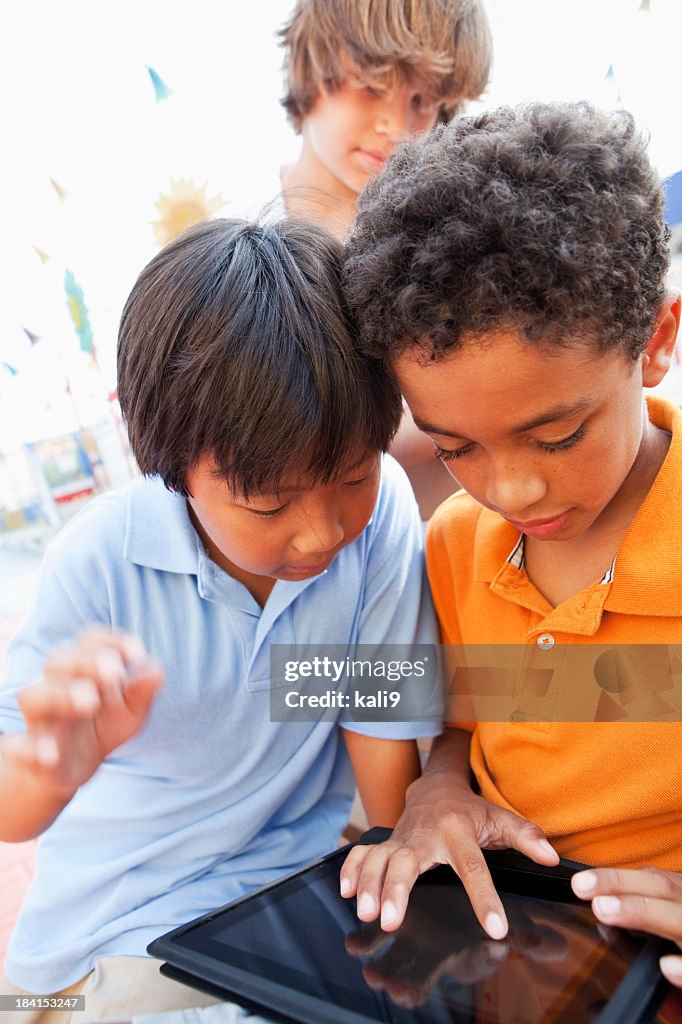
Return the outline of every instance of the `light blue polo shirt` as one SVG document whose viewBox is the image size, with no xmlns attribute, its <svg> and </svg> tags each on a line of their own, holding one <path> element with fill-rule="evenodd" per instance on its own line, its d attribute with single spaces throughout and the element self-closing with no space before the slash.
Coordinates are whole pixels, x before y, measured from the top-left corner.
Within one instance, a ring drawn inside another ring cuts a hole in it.
<svg viewBox="0 0 682 1024">
<path fill-rule="evenodd" d="M 268 646 L 272 643 L 436 643 L 436 628 L 423 570 L 422 529 L 409 483 L 398 464 L 384 456 L 378 503 L 368 528 L 318 577 L 297 582 L 277 581 L 264 608 L 236 581 L 209 559 L 189 519 L 185 499 L 166 490 L 158 478 L 144 479 L 94 500 L 59 535 L 46 554 L 31 613 L 10 647 L 0 698 L 0 731 L 17 731 L 25 727 L 14 697 L 20 687 L 39 678 L 45 653 L 71 640 L 88 623 L 101 622 L 135 632 L 164 667 L 166 682 L 141 733 L 113 752 L 39 840 L 35 875 L 10 944 L 4 970 L 14 984 L 39 994 L 60 990 L 86 975 L 97 956 L 143 954 L 151 939 L 333 849 L 348 818 L 354 785 L 340 730 L 334 722 L 270 722 Z M 367 734 L 401 739 L 440 732 L 438 717 L 417 723 L 351 723 L 352 728 Z"/>
</svg>

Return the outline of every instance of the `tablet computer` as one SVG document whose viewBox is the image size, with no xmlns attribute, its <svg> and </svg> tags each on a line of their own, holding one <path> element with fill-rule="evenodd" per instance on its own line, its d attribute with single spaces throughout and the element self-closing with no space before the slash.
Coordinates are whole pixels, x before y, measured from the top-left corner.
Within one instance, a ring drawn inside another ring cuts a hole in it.
<svg viewBox="0 0 682 1024">
<path fill-rule="evenodd" d="M 604 927 L 570 889 L 570 876 L 583 866 L 564 861 L 555 868 L 543 868 L 510 850 L 484 853 L 511 925 L 507 939 L 497 942 L 489 939 L 475 918 L 463 887 L 451 868 L 436 868 L 418 879 L 403 926 L 395 933 L 383 933 L 377 923 L 363 924 L 356 916 L 355 900 L 340 899 L 339 870 L 350 847 L 344 847 L 299 872 L 161 936 L 148 946 L 149 953 L 168 962 L 165 973 L 279 1019 L 311 1024 L 511 1024 L 641 1024 L 657 1020 L 656 1012 L 668 988 L 658 969 L 658 957 L 671 946 L 662 939 Z M 390 833 L 375 828 L 360 841 L 381 841 Z"/>
</svg>

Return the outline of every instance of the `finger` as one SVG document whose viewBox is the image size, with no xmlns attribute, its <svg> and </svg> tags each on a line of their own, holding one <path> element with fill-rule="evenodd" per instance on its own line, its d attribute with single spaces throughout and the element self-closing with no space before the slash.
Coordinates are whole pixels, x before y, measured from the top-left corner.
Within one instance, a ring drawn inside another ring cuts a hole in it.
<svg viewBox="0 0 682 1024">
<path fill-rule="evenodd" d="M 674 901 L 682 908 L 682 874 L 650 867 L 636 869 L 615 869 L 607 868 L 591 869 L 577 873 L 572 877 L 571 884 L 574 892 L 582 899 L 593 899 L 598 896 L 606 895 L 621 896 L 630 894 L 645 897 L 659 898 Z"/>
<path fill-rule="evenodd" d="M 661 971 L 668 981 L 674 986 L 682 988 L 682 956 L 669 955 L 660 958 L 659 963 Z"/>
<path fill-rule="evenodd" d="M 379 915 L 381 894 L 387 866 L 395 850 L 395 844 L 389 842 L 369 848 L 364 860 L 357 884 L 357 914 L 360 920 L 367 921 L 374 921 Z"/>
<path fill-rule="evenodd" d="M 117 651 L 130 668 L 138 668 L 143 666 L 149 657 L 142 641 L 135 635 L 122 630 L 95 624 L 86 628 L 78 635 L 76 643 L 77 650 L 87 657 L 91 657 L 103 647 L 108 647 Z"/>
<path fill-rule="evenodd" d="M 381 928 L 388 932 L 397 930 L 404 920 L 411 891 L 421 872 L 421 861 L 417 848 L 404 846 L 394 852 L 387 864 L 380 898 L 381 902 Z"/>
<path fill-rule="evenodd" d="M 509 812 L 502 819 L 501 829 L 503 841 L 506 847 L 516 849 L 537 863 L 552 865 L 558 864 L 560 859 L 559 855 L 549 842 L 544 831 L 536 824 Z"/>
<path fill-rule="evenodd" d="M 340 875 L 340 893 L 342 897 L 347 898 L 356 895 L 358 882 L 365 860 L 371 848 L 367 845 L 358 844 L 351 849 L 346 858 L 341 868 Z"/>
<path fill-rule="evenodd" d="M 487 934 L 494 939 L 503 939 L 508 933 L 508 924 L 506 915 L 483 855 L 476 841 L 471 836 L 459 835 L 450 852 L 452 866 L 458 875 L 469 897 L 475 914 Z"/>
<path fill-rule="evenodd" d="M 53 768 L 59 763 L 59 751 L 57 743 L 54 737 L 46 733 L 31 735 L 26 733 L 21 735 L 4 737 L 0 749 L 3 759 L 31 769 L 38 769 Z"/>
<path fill-rule="evenodd" d="M 599 895 L 592 900 L 592 910 L 596 917 L 606 924 L 644 931 L 670 939 L 682 945 L 682 906 L 677 902 L 667 899 L 661 899 L 649 896 L 631 895 Z"/>
<path fill-rule="evenodd" d="M 58 687 L 42 683 L 27 687 L 19 694 L 17 700 L 20 708 L 30 729 L 40 722 L 53 723 L 58 720 L 70 720 L 90 717 L 100 706 L 100 698 L 97 688 L 91 680 L 77 678 L 68 681 L 65 685 Z"/>
<path fill-rule="evenodd" d="M 103 704 L 116 706 L 122 703 L 122 693 L 128 674 L 121 654 L 115 648 L 103 646 L 91 655 L 79 650 L 72 652 L 59 652 L 51 656 L 46 662 L 44 672 L 44 683 L 54 687 L 67 687 L 75 678 L 90 679 L 97 687 Z"/>
<path fill-rule="evenodd" d="M 390 841 L 366 848 L 356 883 L 357 899 L 357 913 L 359 918 L 364 921 L 372 921 L 376 919 L 380 911 L 383 886 L 387 868 L 392 859 L 401 849 L 395 841 Z"/>
<path fill-rule="evenodd" d="M 146 718 L 152 703 L 163 683 L 164 675 L 161 665 L 150 661 L 147 665 L 145 671 L 128 682 L 123 691 L 123 698 L 129 711 L 136 717 L 142 720 Z"/>
</svg>

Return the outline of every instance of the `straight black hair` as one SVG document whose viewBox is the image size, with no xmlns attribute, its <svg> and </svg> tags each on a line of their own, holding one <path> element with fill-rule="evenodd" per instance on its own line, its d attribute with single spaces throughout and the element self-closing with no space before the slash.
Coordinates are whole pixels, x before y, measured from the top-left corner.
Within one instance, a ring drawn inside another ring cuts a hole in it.
<svg viewBox="0 0 682 1024">
<path fill-rule="evenodd" d="M 341 245 L 323 229 L 298 219 L 267 225 L 218 218 L 195 226 L 165 247 L 142 271 L 123 310 L 118 341 L 118 392 L 134 455 L 143 474 L 160 474 L 167 487 L 187 495 L 186 476 L 202 456 L 209 456 L 233 492 L 275 494 L 284 474 L 293 471 L 311 483 L 328 481 L 369 455 L 386 449 L 402 416 L 399 389 L 379 362 L 360 354 L 355 327 L 341 289 Z"/>
</svg>

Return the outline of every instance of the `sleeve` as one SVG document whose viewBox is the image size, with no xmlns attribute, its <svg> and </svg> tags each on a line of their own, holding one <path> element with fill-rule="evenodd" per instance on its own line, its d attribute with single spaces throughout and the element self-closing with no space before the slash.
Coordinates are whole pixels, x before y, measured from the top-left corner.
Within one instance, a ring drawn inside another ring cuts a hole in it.
<svg viewBox="0 0 682 1024">
<path fill-rule="evenodd" d="M 9 645 L 2 679 L 0 683 L 0 733 L 15 733 L 24 730 L 25 723 L 17 704 L 17 694 L 27 685 L 39 680 L 47 654 L 72 643 L 77 634 L 87 625 L 97 622 L 110 623 L 110 617 L 101 568 L 102 545 L 84 517 L 79 516 L 63 530 L 46 552 L 33 593 L 32 605 L 26 619 L 16 632 Z"/>
<path fill-rule="evenodd" d="M 442 731 L 443 702 L 438 645 L 438 629 L 425 569 L 424 554 L 424 530 L 409 480 L 395 460 L 386 454 L 382 464 L 382 482 L 375 512 L 370 527 L 363 601 L 353 647 L 353 665 L 364 666 L 371 662 L 371 678 L 354 672 L 348 678 L 349 707 L 341 722 L 344 728 L 382 738 L 403 739 L 437 735 Z M 375 697 L 379 706 L 355 706 L 365 690 L 372 701 Z M 399 695 L 383 699 L 386 694 Z"/>
</svg>

